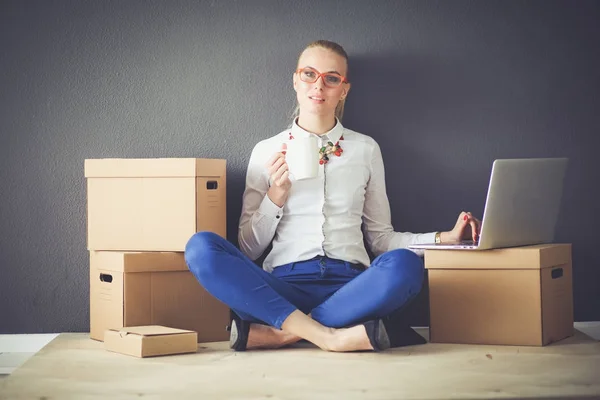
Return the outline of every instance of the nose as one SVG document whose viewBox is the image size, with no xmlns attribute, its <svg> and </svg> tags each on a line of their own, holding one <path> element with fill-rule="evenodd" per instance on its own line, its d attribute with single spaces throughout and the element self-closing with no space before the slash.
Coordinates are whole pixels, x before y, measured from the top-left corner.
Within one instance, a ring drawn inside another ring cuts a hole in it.
<svg viewBox="0 0 600 400">
<path fill-rule="evenodd" d="M 324 76 L 320 75 L 317 79 L 314 83 L 314 84 L 317 88 L 321 88 L 325 86 L 324 77 Z"/>
</svg>

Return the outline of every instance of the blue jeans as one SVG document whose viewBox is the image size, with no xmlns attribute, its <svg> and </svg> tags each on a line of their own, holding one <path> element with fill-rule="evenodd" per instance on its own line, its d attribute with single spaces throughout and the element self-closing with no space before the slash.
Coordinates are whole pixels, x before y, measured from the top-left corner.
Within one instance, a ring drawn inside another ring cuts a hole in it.
<svg viewBox="0 0 600 400">
<path fill-rule="evenodd" d="M 185 260 L 191 272 L 208 292 L 227 305 L 244 320 L 264 323 L 280 329 L 283 322 L 296 309 L 306 314 L 310 313 L 313 319 L 325 326 L 336 328 L 349 326 L 371 319 L 384 317 L 399 308 L 418 294 L 422 285 L 424 270 L 422 259 L 410 250 L 400 249 L 387 252 L 376 258 L 368 268 L 321 256 L 305 261 L 292 263 L 276 267 L 271 274 L 261 269 L 230 242 L 211 232 L 198 232 L 188 241 L 185 251 Z"/>
</svg>

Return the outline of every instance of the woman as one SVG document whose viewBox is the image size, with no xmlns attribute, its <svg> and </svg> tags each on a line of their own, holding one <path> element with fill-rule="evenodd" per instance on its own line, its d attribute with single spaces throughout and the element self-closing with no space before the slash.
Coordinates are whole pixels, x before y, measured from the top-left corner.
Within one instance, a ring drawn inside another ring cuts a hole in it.
<svg viewBox="0 0 600 400">
<path fill-rule="evenodd" d="M 383 350 L 390 347 L 390 338 L 382 319 L 414 298 L 421 288 L 424 270 L 421 258 L 406 247 L 412 243 L 456 241 L 468 237 L 476 238 L 480 222 L 469 213 L 461 213 L 452 231 L 422 234 L 394 232 L 385 187 L 383 162 L 379 146 L 372 138 L 343 127 L 340 121 L 351 85 L 347 79 L 349 57 L 340 45 L 327 41 L 312 42 L 301 54 L 293 78 L 299 111 L 290 128 L 271 138 L 260 142 L 253 149 L 249 164 L 239 231 L 240 250 L 214 233 L 200 232 L 192 237 L 186 247 L 185 256 L 189 268 L 206 290 L 230 307 L 240 317 L 232 322 L 230 346 L 234 349 L 277 348 L 305 339 L 327 351 Z M 292 182 L 285 159 L 286 141 L 313 135 L 319 137 L 321 161 L 318 178 Z M 260 257 L 270 244 L 272 248 L 260 270 L 252 261 Z M 367 243 L 377 257 L 371 264 L 363 243 L 362 223 Z"/>
</svg>

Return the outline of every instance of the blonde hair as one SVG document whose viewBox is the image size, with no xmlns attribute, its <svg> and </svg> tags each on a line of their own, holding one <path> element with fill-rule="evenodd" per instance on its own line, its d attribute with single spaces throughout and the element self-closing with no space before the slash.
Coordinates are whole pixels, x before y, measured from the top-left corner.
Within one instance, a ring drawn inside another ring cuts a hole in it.
<svg viewBox="0 0 600 400">
<path fill-rule="evenodd" d="M 331 41 L 325 40 L 318 40 L 308 44 L 304 50 L 300 54 L 298 58 L 299 63 L 300 58 L 305 51 L 311 48 L 320 47 L 331 51 L 344 58 L 347 64 L 347 68 L 346 77 L 348 76 L 348 56 L 346 52 L 342 46 L 337 43 Z M 335 112 L 335 116 L 341 121 L 344 113 L 345 98 L 339 101 L 336 107 Z M 300 109 L 297 103 L 294 110 L 292 116 L 294 120 L 299 116 Z"/>
</svg>

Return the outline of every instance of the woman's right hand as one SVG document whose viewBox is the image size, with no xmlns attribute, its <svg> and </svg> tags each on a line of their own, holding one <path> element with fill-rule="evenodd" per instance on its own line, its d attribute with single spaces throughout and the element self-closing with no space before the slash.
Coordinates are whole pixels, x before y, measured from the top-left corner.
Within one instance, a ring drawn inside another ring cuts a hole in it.
<svg viewBox="0 0 600 400">
<path fill-rule="evenodd" d="M 270 200 L 279 207 L 283 207 L 287 199 L 292 184 L 289 178 L 289 173 L 288 166 L 285 159 L 285 154 L 287 147 L 285 143 L 284 143 L 281 150 L 273 155 L 265 165 L 267 169 L 272 182 L 267 194 Z"/>
</svg>

